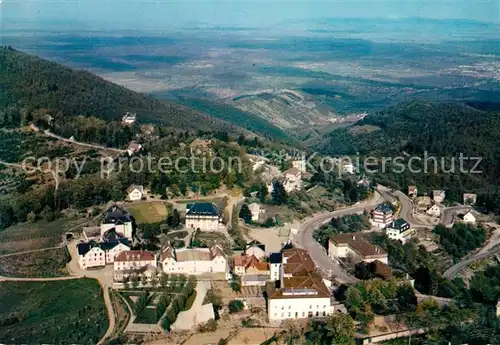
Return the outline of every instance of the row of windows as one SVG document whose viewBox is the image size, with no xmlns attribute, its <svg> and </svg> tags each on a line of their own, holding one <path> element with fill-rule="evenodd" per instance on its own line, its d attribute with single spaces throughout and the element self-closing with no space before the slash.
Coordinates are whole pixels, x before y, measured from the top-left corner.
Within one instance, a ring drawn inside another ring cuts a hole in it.
<svg viewBox="0 0 500 345">
<path fill-rule="evenodd" d="M 326 312 L 325 311 L 321 312 L 316 311 L 315 313 L 309 311 L 307 317 L 311 317 L 315 316 L 317 317 L 322 316 L 326 316 Z M 299 313 L 297 312 L 295 312 L 294 316 L 295 318 L 299 318 Z M 302 318 L 305 318 L 306 316 L 305 312 L 302 312 L 301 315 Z M 288 318 L 292 318 L 292 313 L 290 312 L 288 312 Z M 283 312 L 281 312 L 281 318 L 283 318 L 285 317 L 285 313 Z M 278 315 L 278 313 L 274 313 L 274 316 L 277 317 Z"/>
<path fill-rule="evenodd" d="M 290 305 L 289 304 L 288 309 L 292 309 L 292 306 Z M 319 309 L 320 306 L 318 305 L 316 305 L 316 309 Z M 312 309 L 313 305 L 311 305 L 310 304 L 309 309 Z M 326 309 L 326 305 L 323 305 L 323 309 Z M 281 310 L 284 310 L 284 306 L 281 306 Z M 278 307 L 276 304 L 274 308 L 277 309 Z"/>
</svg>

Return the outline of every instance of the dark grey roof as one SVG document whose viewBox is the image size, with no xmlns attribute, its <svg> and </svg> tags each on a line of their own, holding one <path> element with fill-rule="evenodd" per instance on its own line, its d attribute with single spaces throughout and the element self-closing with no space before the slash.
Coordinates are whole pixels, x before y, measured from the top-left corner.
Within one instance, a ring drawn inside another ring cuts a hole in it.
<svg viewBox="0 0 500 345">
<path fill-rule="evenodd" d="M 395 220 L 389 225 L 389 228 L 394 229 L 402 230 L 410 227 L 408 223 L 403 219 L 401 218 L 399 218 Z"/>
<path fill-rule="evenodd" d="M 274 252 L 276 253 L 271 253 L 269 257 L 269 261 L 271 264 L 275 264 L 282 263 L 282 253 L 280 252 Z"/>
<path fill-rule="evenodd" d="M 123 209 L 115 205 L 116 206 L 113 206 L 108 209 L 104 219 L 104 223 L 107 224 L 121 224 L 126 223 L 131 221 L 130 215 Z"/>
<path fill-rule="evenodd" d="M 119 238 L 118 240 L 108 241 L 100 243 L 100 248 L 106 251 L 111 249 L 121 243 L 129 247 L 130 247 L 130 243 L 129 243 L 128 239 L 124 238 Z"/>
<path fill-rule="evenodd" d="M 197 216 L 195 215 L 213 216 L 217 216 L 219 215 L 218 210 L 215 204 L 211 203 L 195 203 L 193 204 L 188 204 L 187 206 L 188 210 L 186 214 L 187 215 L 192 215 Z"/>
<path fill-rule="evenodd" d="M 256 246 L 264 251 L 265 251 L 265 245 L 260 242 L 256 240 L 254 240 L 252 241 L 247 243 L 246 248 L 247 249 L 251 247 Z"/>
<path fill-rule="evenodd" d="M 378 206 L 377 205 L 376 210 L 384 213 L 389 213 L 393 212 L 393 210 L 390 206 L 386 204 L 383 204 Z"/>
<path fill-rule="evenodd" d="M 78 254 L 80 255 L 84 255 L 88 252 L 89 252 L 92 247 L 91 243 L 79 243 L 78 245 L 77 243 Z"/>
</svg>

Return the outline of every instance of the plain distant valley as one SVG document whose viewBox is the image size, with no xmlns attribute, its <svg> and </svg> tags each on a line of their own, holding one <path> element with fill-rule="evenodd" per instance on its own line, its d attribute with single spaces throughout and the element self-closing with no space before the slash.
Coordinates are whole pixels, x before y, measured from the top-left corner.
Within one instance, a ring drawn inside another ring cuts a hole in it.
<svg viewBox="0 0 500 345">
<path fill-rule="evenodd" d="M 136 91 L 175 101 L 220 118 L 233 116 L 257 116 L 303 139 L 323 133 L 334 127 L 359 120 L 364 115 L 410 99 L 480 102 L 498 99 L 500 68 L 497 34 L 499 26 L 466 21 L 459 26 L 455 22 L 424 20 L 418 25 L 412 22 L 420 19 L 407 19 L 396 23 L 340 20 L 318 23 L 314 29 L 270 32 L 245 28 L 191 28 L 174 32 L 69 32 L 65 33 L 55 32 L 6 31 L 0 38 L 0 43 L 75 68 L 88 70 L 108 80 Z"/>
</svg>

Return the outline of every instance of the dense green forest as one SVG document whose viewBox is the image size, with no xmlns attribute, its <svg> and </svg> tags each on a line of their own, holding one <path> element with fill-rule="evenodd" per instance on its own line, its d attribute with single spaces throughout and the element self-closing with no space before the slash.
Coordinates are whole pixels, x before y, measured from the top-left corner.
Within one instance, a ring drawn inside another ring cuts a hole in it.
<svg viewBox="0 0 500 345">
<path fill-rule="evenodd" d="M 185 129 L 222 130 L 236 131 L 237 126 L 233 126 L 228 123 L 174 103 L 159 100 L 152 97 L 137 93 L 107 81 L 86 71 L 74 70 L 49 61 L 8 48 L 0 48 L 0 126 L 16 126 L 23 121 L 30 120 L 31 113 L 38 109 L 48 109 L 53 114 L 60 114 L 64 116 L 94 116 L 102 119 L 107 122 L 120 120 L 127 111 L 136 112 L 139 120 L 145 122 L 162 123 L 176 128 Z"/>
<path fill-rule="evenodd" d="M 492 211 L 500 211 L 500 184 L 498 178 L 500 171 L 500 113 L 493 107 L 478 107 L 482 110 L 463 104 L 453 103 L 436 103 L 421 101 L 415 101 L 400 104 L 364 118 L 353 126 L 337 129 L 325 135 L 320 142 L 316 143 L 315 148 L 328 155 L 354 155 L 358 153 L 362 156 L 388 157 L 392 158 L 401 157 L 399 162 L 405 165 L 404 171 L 399 171 L 399 167 L 392 161 L 387 161 L 386 168 L 383 172 L 380 161 L 372 167 L 379 172 L 374 173 L 378 181 L 405 190 L 409 184 L 416 184 L 422 194 L 436 188 L 447 189 L 447 200 L 461 201 L 463 192 L 477 192 L 479 196 L 478 204 Z M 477 169 L 481 173 L 470 173 L 476 160 L 464 160 L 463 169 L 469 173 L 460 172 L 460 154 L 464 157 L 483 157 Z M 437 157 L 435 161 L 429 158 L 426 172 L 424 165 L 426 151 L 428 157 Z M 408 169 L 409 161 L 413 156 L 422 158 L 412 161 L 413 172 Z M 449 172 L 454 165 L 454 172 Z M 456 158 L 453 164 L 451 157 Z M 422 169 L 420 173 L 414 171 Z"/>
</svg>

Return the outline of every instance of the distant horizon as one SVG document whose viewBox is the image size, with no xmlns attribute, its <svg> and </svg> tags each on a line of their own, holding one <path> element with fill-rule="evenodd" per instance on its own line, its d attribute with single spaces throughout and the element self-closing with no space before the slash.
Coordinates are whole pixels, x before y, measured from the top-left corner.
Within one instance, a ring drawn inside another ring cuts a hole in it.
<svg viewBox="0 0 500 345">
<path fill-rule="evenodd" d="M 209 0 L 187 1 L 183 2 L 162 0 L 152 1 L 130 0 L 126 1 L 110 0 L 99 2 L 92 0 L 74 0 L 59 1 L 34 0 L 27 2 L 20 2 L 12 0 L 3 0 L 0 4 L 0 27 L 4 29 L 20 28 L 45 29 L 62 29 L 100 31 L 117 31 L 128 30 L 137 31 L 160 30 L 172 30 L 200 26 L 234 28 L 261 29 L 279 27 L 284 29 L 299 23 L 304 24 L 300 29 L 307 30 L 307 25 L 315 25 L 319 22 L 327 20 L 368 20 L 401 21 L 415 19 L 454 22 L 465 22 L 483 24 L 499 24 L 499 10 L 498 1 L 494 0 L 477 1 L 473 0 L 450 1 L 446 0 L 422 1 L 408 0 L 400 2 L 373 0 L 359 0 L 322 2 L 301 0 L 290 2 L 283 0 L 267 1 L 263 0 L 250 2 L 243 0 L 223 1 Z"/>
</svg>

